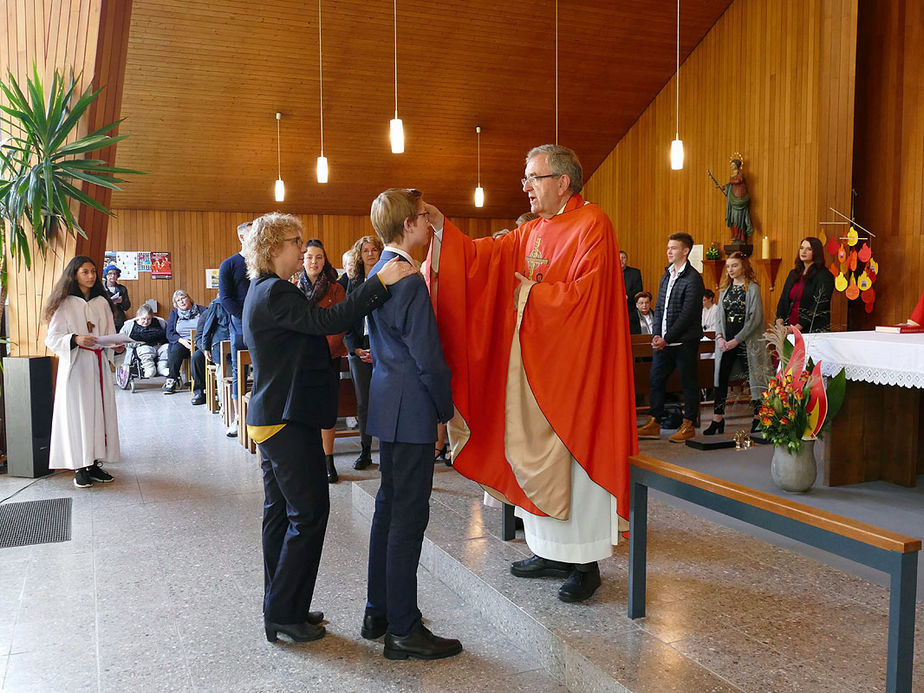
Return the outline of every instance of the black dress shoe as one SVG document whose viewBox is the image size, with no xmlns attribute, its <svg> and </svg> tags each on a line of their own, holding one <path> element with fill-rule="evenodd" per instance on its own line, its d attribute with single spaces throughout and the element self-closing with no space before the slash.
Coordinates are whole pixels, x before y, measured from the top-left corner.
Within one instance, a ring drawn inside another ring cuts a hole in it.
<svg viewBox="0 0 924 693">
<path fill-rule="evenodd" d="M 206 400 L 205 395 L 201 393 L 197 393 L 191 400 L 191 404 L 195 406 L 205 404 Z"/>
<path fill-rule="evenodd" d="M 324 619 L 324 614 L 320 611 L 312 611 L 307 614 L 306 622 L 313 625 L 317 625 L 322 623 Z"/>
<path fill-rule="evenodd" d="M 334 484 L 339 481 L 339 477 L 335 466 L 334 461 L 333 455 L 326 455 L 325 458 L 327 473 L 328 480 L 330 484 Z"/>
<path fill-rule="evenodd" d="M 511 563 L 510 571 L 514 576 L 527 578 L 544 577 L 566 577 L 570 576 L 574 568 L 573 564 L 545 559 L 534 555 L 531 558 Z"/>
<path fill-rule="evenodd" d="M 387 659 L 396 660 L 412 658 L 426 660 L 433 660 L 453 656 L 460 653 L 463 649 L 461 644 L 458 640 L 439 637 L 431 633 L 419 620 L 407 636 L 397 636 L 387 632 L 385 638 L 384 655 Z"/>
<path fill-rule="evenodd" d="M 307 622 L 302 623 L 292 624 L 277 624 L 269 622 L 265 622 L 265 631 L 268 642 L 276 642 L 278 638 L 279 633 L 284 634 L 296 642 L 305 642 L 317 640 L 325 636 L 325 627 Z"/>
<path fill-rule="evenodd" d="M 558 594 L 561 601 L 572 603 L 584 601 L 591 597 L 601 584 L 598 564 L 594 562 L 576 567 L 560 588 Z"/>
<path fill-rule="evenodd" d="M 353 467 L 356 470 L 363 470 L 367 468 L 371 465 L 372 461 L 371 456 L 363 452 L 354 462 Z"/>
<path fill-rule="evenodd" d="M 361 632 L 361 636 L 365 639 L 372 640 L 377 639 L 386 634 L 388 624 L 386 616 L 378 616 L 367 614 L 364 617 Z"/>
</svg>

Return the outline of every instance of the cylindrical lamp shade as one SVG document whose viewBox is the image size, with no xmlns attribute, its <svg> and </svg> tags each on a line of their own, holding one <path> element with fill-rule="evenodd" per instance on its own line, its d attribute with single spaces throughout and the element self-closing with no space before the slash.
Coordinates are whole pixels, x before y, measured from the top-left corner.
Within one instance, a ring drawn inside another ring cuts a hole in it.
<svg viewBox="0 0 924 693">
<path fill-rule="evenodd" d="M 475 206 L 480 208 L 484 206 L 484 189 L 480 186 L 475 188 L 474 199 Z"/>
<path fill-rule="evenodd" d="M 403 124 L 401 119 L 395 118 L 390 121 L 390 137 L 392 153 L 399 154 L 404 152 L 404 137 Z"/>
<path fill-rule="evenodd" d="M 328 182 L 328 162 L 327 158 L 323 156 L 319 156 L 317 159 L 317 183 L 324 184 Z"/>
<path fill-rule="evenodd" d="M 671 168 L 673 170 L 683 170 L 684 157 L 683 142 L 679 138 L 672 141 L 670 154 Z"/>
<path fill-rule="evenodd" d="M 280 202 L 284 201 L 285 195 L 285 190 L 284 183 L 282 179 L 277 179 L 275 182 L 275 201 Z"/>
</svg>

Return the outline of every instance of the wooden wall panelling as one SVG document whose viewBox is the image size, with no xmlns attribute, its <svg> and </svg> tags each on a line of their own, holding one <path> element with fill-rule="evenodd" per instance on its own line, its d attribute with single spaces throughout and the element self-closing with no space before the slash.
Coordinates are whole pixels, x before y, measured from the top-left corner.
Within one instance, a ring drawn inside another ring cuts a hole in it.
<svg viewBox="0 0 924 693">
<path fill-rule="evenodd" d="M 172 292 L 179 287 L 185 289 L 196 302 L 206 305 L 217 296 L 217 290 L 205 290 L 205 269 L 220 267 L 220 262 L 240 249 L 235 230 L 237 225 L 256 218 L 260 213 L 145 210 L 116 210 L 118 216 L 110 221 L 107 250 L 122 251 L 165 251 L 171 253 L 173 280 L 152 280 L 150 273 L 140 273 L 138 280 L 122 280 L 128 289 L 133 308 L 130 314 L 143 302 L 150 298 L 158 300 L 158 314 L 165 318 L 172 307 Z M 358 237 L 374 234 L 368 216 L 297 214 L 305 227 L 304 238 L 321 238 L 332 264 L 339 269 L 342 254 L 351 247 Z M 508 219 L 492 219 L 454 218 L 453 222 L 474 238 L 486 236 L 504 228 L 512 228 L 513 222 Z M 417 252 L 417 259 L 422 260 L 426 254 Z"/>
<path fill-rule="evenodd" d="M 727 244 L 729 235 L 724 222 L 725 199 L 705 174 L 709 167 L 722 185 L 729 177 L 728 158 L 736 150 L 745 156 L 745 173 L 752 198 L 751 213 L 756 229 L 753 241 L 758 258 L 762 235 L 770 235 L 773 255 L 783 258 L 772 294 L 766 276 L 759 276 L 768 321 L 773 317 L 778 296 L 803 237 L 817 234 L 826 207 L 849 207 L 852 142 L 854 48 L 857 8 L 856 0 L 816 0 L 812 2 L 757 0 L 735 0 L 680 68 L 680 134 L 685 150 L 684 170 L 671 171 L 668 151 L 675 132 L 675 81 L 671 79 L 587 182 L 585 198 L 601 205 L 613 221 L 621 248 L 629 253 L 631 265 L 641 268 L 646 289 L 654 291 L 663 271 L 667 236 L 674 231 L 688 231 L 707 248 L 714 241 Z M 835 309 L 834 325 L 844 324 L 843 306 Z"/>
</svg>

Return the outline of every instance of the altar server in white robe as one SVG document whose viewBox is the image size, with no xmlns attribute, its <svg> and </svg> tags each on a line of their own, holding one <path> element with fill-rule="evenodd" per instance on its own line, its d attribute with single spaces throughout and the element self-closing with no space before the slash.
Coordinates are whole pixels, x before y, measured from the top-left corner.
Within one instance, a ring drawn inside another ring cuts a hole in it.
<svg viewBox="0 0 924 693">
<path fill-rule="evenodd" d="M 88 256 L 78 256 L 70 261 L 54 288 L 45 309 L 45 317 L 49 324 L 45 343 L 59 358 L 57 373 L 50 452 L 50 468 L 75 470 L 74 485 L 80 488 L 90 487 L 94 483 L 109 483 L 114 478 L 100 467 L 100 462 L 117 462 L 120 457 L 118 426 L 111 369 L 113 354 L 124 352 L 124 346 L 104 348 L 97 344 L 98 337 L 115 333 L 112 308 L 98 275 L 96 265 Z"/>
</svg>

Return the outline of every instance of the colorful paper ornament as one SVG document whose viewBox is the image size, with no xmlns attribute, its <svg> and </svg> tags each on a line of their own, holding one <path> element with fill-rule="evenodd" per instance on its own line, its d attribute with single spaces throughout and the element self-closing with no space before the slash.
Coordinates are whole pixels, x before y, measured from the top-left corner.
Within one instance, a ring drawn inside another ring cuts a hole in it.
<svg viewBox="0 0 924 693">
<path fill-rule="evenodd" d="M 872 287 L 872 281 L 866 271 L 864 270 L 857 279 L 857 284 L 858 288 L 862 291 L 866 291 Z"/>
<path fill-rule="evenodd" d="M 864 305 L 865 312 L 868 314 L 872 314 L 875 305 L 874 301 L 870 301 Z"/>
<path fill-rule="evenodd" d="M 832 255 L 837 255 L 839 249 L 841 244 L 839 240 L 836 236 L 832 236 L 832 237 L 828 239 L 826 246 L 827 252 Z"/>
<path fill-rule="evenodd" d="M 854 275 L 851 275 L 848 288 L 847 288 L 845 293 L 846 297 L 850 300 L 854 300 L 858 298 L 860 294 L 860 291 L 858 286 Z"/>
<path fill-rule="evenodd" d="M 848 257 L 848 265 L 851 272 L 855 272 L 857 268 L 857 252 L 854 250 L 850 250 Z"/>
<path fill-rule="evenodd" d="M 858 259 L 862 262 L 866 263 L 870 259 L 872 254 L 871 249 L 867 242 L 858 252 Z"/>
<path fill-rule="evenodd" d="M 876 275 L 878 274 L 878 263 L 874 258 L 870 258 L 867 264 L 866 271 Z"/>
<path fill-rule="evenodd" d="M 863 290 L 861 294 L 861 298 L 864 303 L 873 303 L 875 300 L 875 288 L 868 288 Z"/>
<path fill-rule="evenodd" d="M 845 291 L 848 285 L 847 281 L 843 273 L 839 273 L 835 280 L 835 289 L 841 292 Z"/>
<path fill-rule="evenodd" d="M 832 261 L 831 265 L 829 266 L 829 270 L 835 278 L 840 272 L 839 264 L 835 261 Z"/>
<path fill-rule="evenodd" d="M 856 245 L 859 239 L 858 231 L 852 225 L 848 231 L 847 238 L 847 244 L 852 247 Z"/>
<path fill-rule="evenodd" d="M 837 254 L 838 260 L 843 265 L 847 260 L 848 255 L 847 254 L 847 249 L 846 245 L 840 245 L 839 249 Z"/>
<path fill-rule="evenodd" d="M 827 237 L 825 232 L 822 228 L 817 235 L 819 239 L 823 245 L 827 242 Z"/>
</svg>

